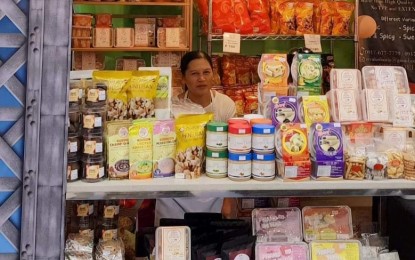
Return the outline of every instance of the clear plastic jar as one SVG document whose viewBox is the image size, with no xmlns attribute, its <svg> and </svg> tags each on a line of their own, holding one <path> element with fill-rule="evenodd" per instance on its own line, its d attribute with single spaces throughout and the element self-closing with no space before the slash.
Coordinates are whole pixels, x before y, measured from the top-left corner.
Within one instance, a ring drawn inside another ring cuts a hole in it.
<svg viewBox="0 0 415 260">
<path fill-rule="evenodd" d="M 89 85 L 86 91 L 86 95 L 85 102 L 86 106 L 91 107 L 105 107 L 106 103 L 107 95 L 107 87 L 106 83 L 102 82 L 94 82 L 91 87 Z"/>
<path fill-rule="evenodd" d="M 98 182 L 104 179 L 105 177 L 105 167 L 104 158 L 101 154 L 101 156 L 84 156 L 82 162 L 83 167 L 82 180 L 86 182 Z"/>
<path fill-rule="evenodd" d="M 229 153 L 228 166 L 228 178 L 235 181 L 246 181 L 250 179 L 251 179 L 252 171 L 252 153 L 242 154 Z"/>
<path fill-rule="evenodd" d="M 84 108 L 82 111 L 83 118 L 82 122 L 83 132 L 90 133 L 92 132 L 95 133 L 103 132 L 105 123 L 106 115 L 105 109 L 101 108 Z"/>
<path fill-rule="evenodd" d="M 75 107 L 74 108 L 70 108 L 69 111 L 68 115 L 69 119 L 68 133 L 78 133 L 80 129 L 81 125 L 81 113 L 79 109 L 80 108 Z"/>
<path fill-rule="evenodd" d="M 67 182 L 72 182 L 78 180 L 79 180 L 82 171 L 80 163 L 77 157 L 70 157 L 68 158 L 67 167 Z"/>
<path fill-rule="evenodd" d="M 72 107 L 79 107 L 81 104 L 82 106 L 83 89 L 82 85 L 83 85 L 82 81 L 80 80 L 70 80 L 70 84 L 69 97 L 68 96 L 69 102 L 69 106 Z"/>
<path fill-rule="evenodd" d="M 78 155 L 81 148 L 81 138 L 75 133 L 69 133 L 68 136 L 68 144 L 67 151 L 68 157 L 75 157 Z"/>
<path fill-rule="evenodd" d="M 206 152 L 206 173 L 208 177 L 215 178 L 223 178 L 227 177 L 228 165 L 228 156 L 227 151 L 221 151 L 217 152 L 208 150 Z"/>
<path fill-rule="evenodd" d="M 254 179 L 262 181 L 267 181 L 272 180 L 274 179 L 276 174 L 275 167 L 275 155 L 274 153 L 268 154 L 258 154 L 254 153 L 253 155 L 252 166 L 252 174 Z"/>
<path fill-rule="evenodd" d="M 235 123 L 230 125 L 229 124 L 228 142 L 228 146 L 229 152 L 240 154 L 245 154 L 250 152 L 252 144 L 251 145 L 252 135 L 252 129 L 250 125 L 248 124 L 241 124 Z"/>
<path fill-rule="evenodd" d="M 206 141 L 206 145 L 209 150 L 214 151 L 223 151 L 227 149 L 228 145 L 228 126 L 226 123 L 218 122 L 211 122 L 207 124 Z"/>
<path fill-rule="evenodd" d="M 275 127 L 271 125 L 257 124 L 252 127 L 253 132 L 252 139 L 252 148 L 255 153 L 259 153 L 263 154 L 268 153 L 272 153 L 274 152 L 275 144 Z"/>
<path fill-rule="evenodd" d="M 104 140 L 101 134 L 90 133 L 86 133 L 83 137 L 83 154 L 86 155 L 102 155 L 104 150 Z"/>
</svg>

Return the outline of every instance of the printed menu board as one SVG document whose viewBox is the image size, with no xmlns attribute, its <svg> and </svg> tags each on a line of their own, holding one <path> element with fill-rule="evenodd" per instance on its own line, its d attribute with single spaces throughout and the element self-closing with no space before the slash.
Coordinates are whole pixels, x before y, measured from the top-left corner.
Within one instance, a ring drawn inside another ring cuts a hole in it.
<svg viewBox="0 0 415 260">
<path fill-rule="evenodd" d="M 360 0 L 359 9 L 359 15 L 367 15 L 373 17 L 377 24 L 377 29 L 375 35 L 367 39 L 363 39 L 359 41 L 359 68 L 368 65 L 382 65 L 403 66 L 407 71 L 408 77 L 410 82 L 415 82 L 415 0 Z"/>
</svg>

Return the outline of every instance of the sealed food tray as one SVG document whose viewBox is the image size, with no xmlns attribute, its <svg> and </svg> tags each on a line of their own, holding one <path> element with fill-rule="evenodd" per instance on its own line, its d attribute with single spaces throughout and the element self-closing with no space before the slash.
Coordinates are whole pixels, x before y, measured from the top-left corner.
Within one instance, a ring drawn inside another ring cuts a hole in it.
<svg viewBox="0 0 415 260">
<path fill-rule="evenodd" d="M 266 260 L 270 259 L 281 260 L 309 260 L 309 252 L 308 245 L 302 241 L 297 243 L 261 243 L 256 245 L 255 250 L 255 260 Z"/>
<path fill-rule="evenodd" d="M 312 241 L 309 245 L 311 260 L 325 260 L 329 259 L 344 260 L 358 260 L 362 259 L 361 254 L 361 243 L 356 240 L 349 240 L 345 241 Z"/>
<path fill-rule="evenodd" d="M 375 89 L 396 90 L 397 93 L 404 94 L 409 94 L 410 91 L 407 74 L 405 68 L 398 66 L 366 66 L 362 68 L 363 85 L 365 89 Z"/>
<path fill-rule="evenodd" d="M 330 114 L 332 118 L 332 121 L 337 122 L 352 122 L 361 121 L 363 117 L 363 114 L 361 110 L 361 103 L 360 94 L 358 90 L 350 89 L 334 89 L 329 91 L 326 95 L 329 103 L 330 110 Z"/>
<path fill-rule="evenodd" d="M 174 47 L 186 48 L 188 44 L 186 39 L 186 35 L 187 33 L 185 28 L 158 28 L 157 31 L 157 45 L 159 48 Z M 169 46 L 167 40 L 168 42 L 167 35 L 167 30 L 175 30 L 173 29 L 178 29 L 179 39 L 178 46 Z"/>
<path fill-rule="evenodd" d="M 351 209 L 347 206 L 329 206 L 327 207 L 323 206 L 321 207 L 304 207 L 302 210 L 303 227 L 304 237 L 304 241 L 309 242 L 315 240 L 344 240 L 351 239 L 353 236 Z"/>
<path fill-rule="evenodd" d="M 78 14 L 74 14 L 72 18 L 73 24 L 73 25 L 78 26 L 91 27 L 92 25 L 93 16 L 91 15 Z"/>
<path fill-rule="evenodd" d="M 264 242 L 298 242 L 302 241 L 301 211 L 297 208 L 263 208 L 259 209 L 254 209 L 252 212 L 252 221 L 253 235 L 257 235 L 257 243 Z"/>
<path fill-rule="evenodd" d="M 190 240 L 191 236 L 191 232 L 189 227 L 185 226 L 175 226 L 173 227 L 158 227 L 156 230 L 156 240 L 155 244 L 156 250 L 156 254 L 155 259 L 160 260 L 169 260 L 173 259 L 190 260 L 191 258 L 191 254 L 190 250 L 191 246 Z"/>
<path fill-rule="evenodd" d="M 91 42 L 92 38 L 90 37 L 73 37 L 72 40 L 72 47 L 75 48 L 90 48 L 91 46 Z"/>
<path fill-rule="evenodd" d="M 358 69 L 332 69 L 330 72 L 330 89 L 348 89 L 359 90 L 362 88 L 362 84 L 361 73 Z"/>
<path fill-rule="evenodd" d="M 90 37 L 91 35 L 92 27 L 86 26 L 72 26 L 72 37 Z"/>
</svg>

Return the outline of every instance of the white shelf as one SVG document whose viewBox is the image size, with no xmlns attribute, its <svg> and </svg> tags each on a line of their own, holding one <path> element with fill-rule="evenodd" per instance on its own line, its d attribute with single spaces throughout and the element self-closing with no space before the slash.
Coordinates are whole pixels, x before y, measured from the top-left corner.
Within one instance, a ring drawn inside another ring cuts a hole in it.
<svg viewBox="0 0 415 260">
<path fill-rule="evenodd" d="M 245 182 L 235 182 L 228 179 L 215 179 L 203 176 L 201 178 L 192 180 L 185 180 L 169 178 L 161 179 L 108 181 L 108 180 L 96 183 L 87 183 L 80 181 L 67 184 L 67 200 L 94 199 L 146 198 L 175 197 L 238 197 L 261 196 L 267 197 L 272 196 L 392 196 L 415 195 L 415 181 L 404 180 L 360 181 L 351 181 L 347 180 L 337 181 L 284 182 L 279 179 L 267 182 L 263 182 L 252 180 Z"/>
</svg>

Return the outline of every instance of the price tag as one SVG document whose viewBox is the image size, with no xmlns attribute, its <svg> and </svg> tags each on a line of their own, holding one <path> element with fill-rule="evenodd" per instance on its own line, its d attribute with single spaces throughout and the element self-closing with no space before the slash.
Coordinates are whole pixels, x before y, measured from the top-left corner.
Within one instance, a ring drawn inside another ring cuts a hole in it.
<svg viewBox="0 0 415 260">
<path fill-rule="evenodd" d="M 288 178 L 296 178 L 298 175 L 298 166 L 285 166 L 285 177 Z"/>
<path fill-rule="evenodd" d="M 320 165 L 318 166 L 317 175 L 319 177 L 330 177 L 331 173 L 331 166 L 324 166 Z"/>
<path fill-rule="evenodd" d="M 240 34 L 232 33 L 224 33 L 223 36 L 223 52 L 232 53 L 240 53 L 240 40 L 241 42 Z"/>
<path fill-rule="evenodd" d="M 310 34 L 304 34 L 305 46 L 307 48 L 313 51 L 314 52 L 321 53 L 322 51 L 321 43 L 321 39 L 320 35 Z"/>
<path fill-rule="evenodd" d="M 382 260 L 398 260 L 400 259 L 399 256 L 398 252 L 391 252 L 387 253 L 379 254 L 379 259 Z"/>
<path fill-rule="evenodd" d="M 166 28 L 166 47 L 180 47 L 180 29 L 178 28 Z"/>
</svg>

